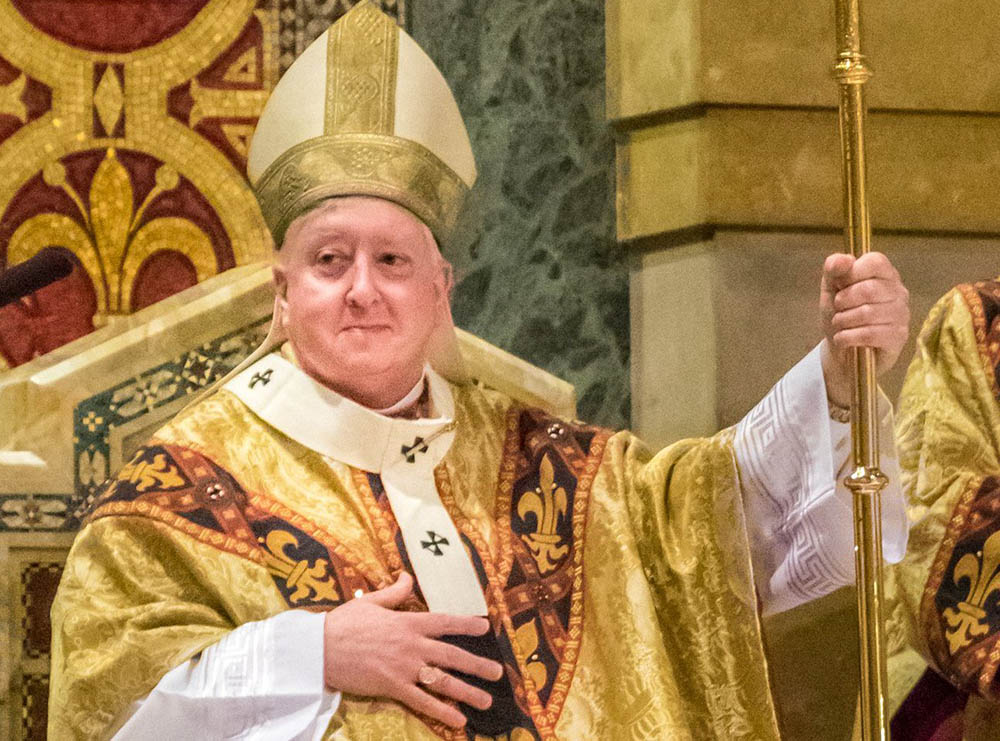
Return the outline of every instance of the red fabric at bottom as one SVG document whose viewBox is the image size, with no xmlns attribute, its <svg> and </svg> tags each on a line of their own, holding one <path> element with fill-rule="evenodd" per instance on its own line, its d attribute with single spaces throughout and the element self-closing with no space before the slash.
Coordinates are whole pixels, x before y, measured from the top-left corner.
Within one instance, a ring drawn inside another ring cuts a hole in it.
<svg viewBox="0 0 1000 741">
<path fill-rule="evenodd" d="M 928 669 L 911 691 L 892 719 L 890 728 L 892 741 L 962 741 L 964 709 L 969 695 L 956 688 L 935 672 Z"/>
</svg>

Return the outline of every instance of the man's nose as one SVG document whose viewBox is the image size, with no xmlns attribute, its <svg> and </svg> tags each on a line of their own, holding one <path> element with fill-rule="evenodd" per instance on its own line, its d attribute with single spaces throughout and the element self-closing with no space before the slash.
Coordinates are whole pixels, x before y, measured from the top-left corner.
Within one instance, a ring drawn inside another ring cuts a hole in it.
<svg viewBox="0 0 1000 741">
<path fill-rule="evenodd" d="M 350 284 L 345 297 L 349 304 L 366 307 L 374 303 L 378 298 L 377 276 L 369 259 L 359 254 L 355 260 L 349 275 Z"/>
</svg>

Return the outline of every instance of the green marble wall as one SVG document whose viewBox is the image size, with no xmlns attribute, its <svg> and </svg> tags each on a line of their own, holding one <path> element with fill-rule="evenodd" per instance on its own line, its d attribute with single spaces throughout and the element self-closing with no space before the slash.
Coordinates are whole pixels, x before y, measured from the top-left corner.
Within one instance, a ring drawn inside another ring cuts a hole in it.
<svg viewBox="0 0 1000 741">
<path fill-rule="evenodd" d="M 574 383 L 577 389 L 581 418 L 615 427 L 627 424 L 629 404 L 628 362 L 629 354 L 628 280 L 625 255 L 614 239 L 614 144 L 604 113 L 604 0 L 410 0 L 408 8 L 410 31 L 441 69 L 452 87 L 468 126 L 480 173 L 466 209 L 458 238 L 450 254 L 459 278 L 454 304 L 456 322 L 462 327 Z"/>
</svg>

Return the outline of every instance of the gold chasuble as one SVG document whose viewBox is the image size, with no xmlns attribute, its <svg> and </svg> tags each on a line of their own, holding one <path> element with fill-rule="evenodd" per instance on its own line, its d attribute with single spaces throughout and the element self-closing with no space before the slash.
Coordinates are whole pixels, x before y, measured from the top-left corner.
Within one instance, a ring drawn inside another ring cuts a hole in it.
<svg viewBox="0 0 1000 741">
<path fill-rule="evenodd" d="M 345 695 L 325 735 L 330 739 L 698 739 L 777 739 L 778 731 L 769 691 L 743 518 L 739 476 L 729 436 L 682 441 L 653 456 L 635 437 L 558 419 L 471 384 L 450 385 L 431 373 L 431 379 L 455 404 L 450 443 L 432 472 L 437 493 L 475 570 L 513 699 L 490 736 L 444 728 L 392 701 Z M 325 610 L 390 583 L 415 560 L 399 527 L 381 475 L 331 458 L 271 426 L 242 399 L 256 388 L 302 382 L 302 372 L 268 374 L 264 369 L 272 354 L 255 364 L 216 394 L 185 411 L 156 435 L 103 489 L 72 549 L 53 614 L 53 682 L 50 724 L 53 739 L 101 737 L 117 727 L 132 702 L 151 691 L 163 675 L 241 625 L 290 609 Z M 417 459 L 432 441 L 414 438 L 412 445 L 365 443 L 372 460 L 395 455 Z M 431 551 L 449 545 L 440 533 L 428 533 L 417 547 Z M 355 408 L 358 438 L 376 440 Z M 427 610 L 419 588 L 406 609 Z M 339 413 L 333 406 L 314 410 L 315 418 Z"/>
<path fill-rule="evenodd" d="M 930 738 L 930 731 L 939 730 L 936 738 L 997 739 L 1000 729 L 1000 516 L 1000 280 L 958 286 L 941 299 L 929 315 L 919 337 L 916 355 L 908 372 L 901 399 L 897 438 L 904 488 L 914 526 L 906 559 L 892 569 L 889 593 L 895 599 L 890 616 L 890 670 L 895 704 L 899 702 L 925 666 L 906 645 L 912 647 L 957 690 L 932 674 L 925 675 L 898 713 L 893 728 L 900 738 Z"/>
</svg>

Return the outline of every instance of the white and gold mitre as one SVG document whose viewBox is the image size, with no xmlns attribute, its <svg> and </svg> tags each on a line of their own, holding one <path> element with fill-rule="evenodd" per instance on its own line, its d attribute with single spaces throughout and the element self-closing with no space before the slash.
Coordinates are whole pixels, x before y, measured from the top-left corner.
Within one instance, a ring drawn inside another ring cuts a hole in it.
<svg viewBox="0 0 1000 741">
<path fill-rule="evenodd" d="M 328 197 L 347 195 L 373 195 L 404 205 L 427 225 L 440 243 L 445 243 L 454 227 L 463 197 L 476 179 L 476 169 L 469 138 L 454 97 L 436 65 L 407 33 L 368 0 L 363 0 L 312 43 L 281 78 L 270 97 L 259 120 L 248 154 L 248 174 L 276 244 L 280 246 L 289 223 Z"/>
</svg>

